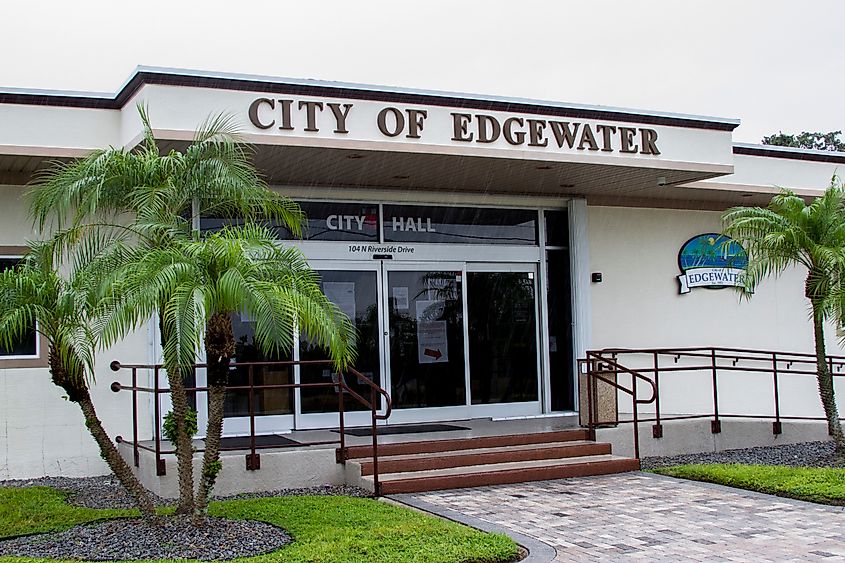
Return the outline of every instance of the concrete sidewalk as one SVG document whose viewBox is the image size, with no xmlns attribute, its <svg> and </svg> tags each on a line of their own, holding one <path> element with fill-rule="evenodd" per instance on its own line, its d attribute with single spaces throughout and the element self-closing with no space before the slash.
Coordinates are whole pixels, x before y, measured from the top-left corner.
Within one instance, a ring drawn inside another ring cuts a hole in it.
<svg viewBox="0 0 845 563">
<path fill-rule="evenodd" d="M 411 503 L 422 501 L 428 509 L 447 509 L 447 516 L 466 515 L 471 522 L 492 524 L 492 528 L 527 536 L 554 548 L 557 554 L 553 561 L 796 561 L 845 560 L 845 513 L 842 508 L 818 505 L 724 487 L 636 472 L 627 474 L 434 492 L 396 497 Z M 543 552 L 543 560 L 552 560 L 551 549 L 534 549 Z"/>
</svg>

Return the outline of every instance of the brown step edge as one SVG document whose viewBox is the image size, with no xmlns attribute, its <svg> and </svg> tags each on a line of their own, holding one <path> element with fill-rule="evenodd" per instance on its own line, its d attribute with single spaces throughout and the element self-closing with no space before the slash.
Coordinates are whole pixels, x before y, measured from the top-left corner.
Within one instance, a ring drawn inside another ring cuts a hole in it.
<svg viewBox="0 0 845 563">
<path fill-rule="evenodd" d="M 448 489 L 465 488 L 558 479 L 612 474 L 640 470 L 639 460 L 631 458 L 620 458 L 611 460 L 544 467 L 545 466 L 480 473 L 423 477 L 397 480 L 381 481 L 381 494 L 414 493 Z"/>
<path fill-rule="evenodd" d="M 379 456 L 388 455 L 398 455 L 420 453 L 434 453 L 462 449 L 472 449 L 513 445 L 532 444 L 580 440 L 586 440 L 588 436 L 587 430 L 581 429 L 567 430 L 509 435 L 483 436 L 467 438 L 448 438 L 437 440 L 409 441 L 405 442 L 379 443 L 378 448 Z M 372 445 L 362 445 L 360 446 L 351 446 L 347 448 L 348 459 L 372 457 Z"/>
<path fill-rule="evenodd" d="M 585 441 L 574 441 L 549 444 L 533 444 L 496 448 L 459 450 L 447 452 L 439 452 L 443 455 L 414 455 L 379 458 L 379 470 L 381 474 L 400 472 L 422 471 L 465 466 L 526 461 L 559 459 L 572 457 L 611 454 L 611 444 Z M 362 475 L 372 475 L 374 462 L 370 459 L 354 461 L 360 465 Z"/>
</svg>

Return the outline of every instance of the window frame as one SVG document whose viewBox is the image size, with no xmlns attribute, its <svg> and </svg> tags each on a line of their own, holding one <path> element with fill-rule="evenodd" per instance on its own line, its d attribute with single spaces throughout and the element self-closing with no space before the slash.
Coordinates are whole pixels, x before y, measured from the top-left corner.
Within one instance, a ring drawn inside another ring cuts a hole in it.
<svg viewBox="0 0 845 563">
<path fill-rule="evenodd" d="M 0 369 L 26 368 L 45 367 L 49 365 L 45 352 L 49 348 L 46 339 L 38 332 L 36 323 L 35 355 L 12 355 L 6 356 L 0 355 Z M 22 260 L 25 256 L 29 249 L 25 246 L 0 246 L 0 259 L 17 259 Z"/>
</svg>

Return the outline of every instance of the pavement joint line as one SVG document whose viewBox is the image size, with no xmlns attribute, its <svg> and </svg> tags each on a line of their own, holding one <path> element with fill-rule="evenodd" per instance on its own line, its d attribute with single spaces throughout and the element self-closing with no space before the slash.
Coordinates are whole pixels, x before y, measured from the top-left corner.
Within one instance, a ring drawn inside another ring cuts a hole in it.
<svg viewBox="0 0 845 563">
<path fill-rule="evenodd" d="M 454 510 L 420 500 L 413 494 L 388 495 L 387 499 L 433 514 L 442 518 L 460 523 L 486 532 L 499 533 L 511 537 L 515 542 L 528 551 L 528 555 L 519 563 L 552 563 L 558 555 L 554 547 L 536 538 L 516 532 L 506 527 L 458 512 Z"/>
</svg>

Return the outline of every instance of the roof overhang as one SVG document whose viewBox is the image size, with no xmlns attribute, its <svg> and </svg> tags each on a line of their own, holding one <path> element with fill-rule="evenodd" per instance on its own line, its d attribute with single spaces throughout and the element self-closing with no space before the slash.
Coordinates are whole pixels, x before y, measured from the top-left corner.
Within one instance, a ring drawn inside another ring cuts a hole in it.
<svg viewBox="0 0 845 563">
<path fill-rule="evenodd" d="M 198 125 L 213 115 L 227 113 L 239 123 L 244 139 L 256 147 L 255 162 L 271 183 L 285 185 L 362 187 L 530 195 L 644 199 L 686 198 L 689 191 L 678 186 L 732 174 L 734 161 L 731 133 L 739 121 L 724 119 L 542 101 L 299 80 L 140 68 L 115 96 L 15 90 L 0 93 L 0 182 L 21 183 L 51 158 L 73 158 L 104 146 L 134 147 L 141 139 L 141 123 L 134 105 L 147 104 L 155 134 L 165 148 L 179 148 L 191 140 Z"/>
</svg>

